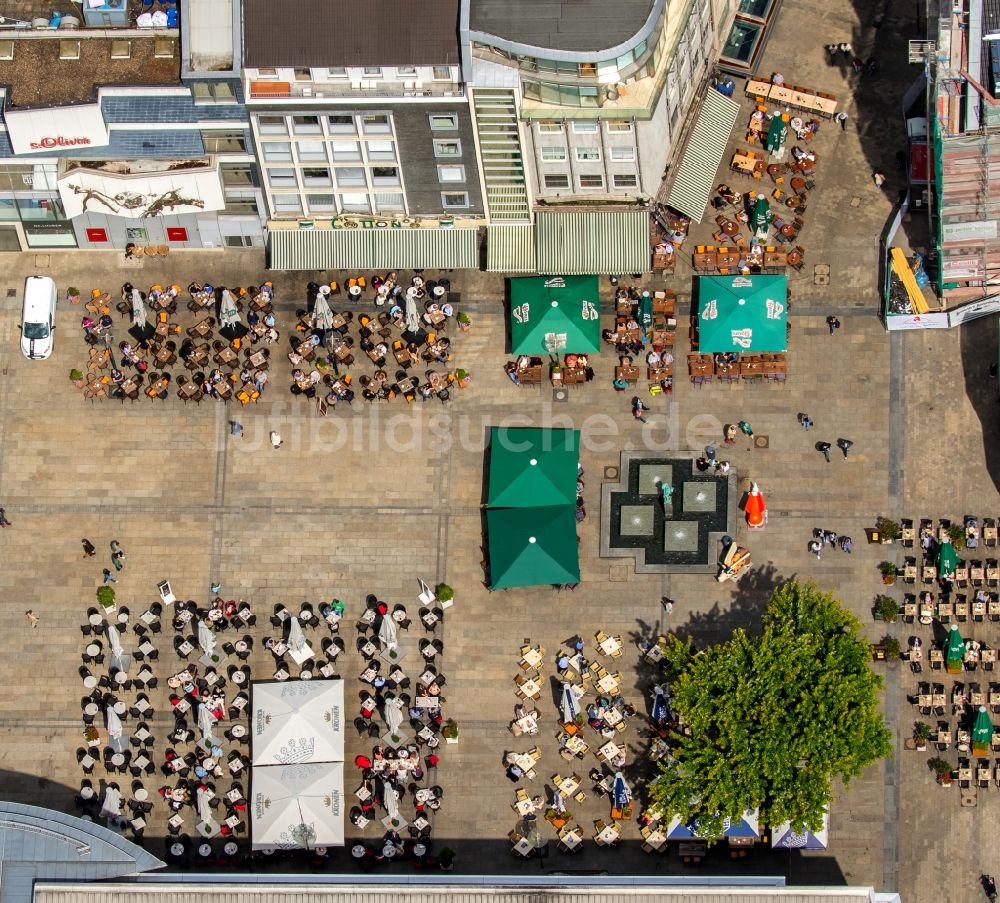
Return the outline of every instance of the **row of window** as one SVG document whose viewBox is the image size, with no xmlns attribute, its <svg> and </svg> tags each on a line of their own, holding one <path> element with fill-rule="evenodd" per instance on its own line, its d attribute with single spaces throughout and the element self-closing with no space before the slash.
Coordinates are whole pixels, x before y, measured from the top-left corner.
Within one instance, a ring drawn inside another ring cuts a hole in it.
<svg viewBox="0 0 1000 903">
<path fill-rule="evenodd" d="M 601 122 L 597 120 L 572 120 L 570 124 L 572 132 L 576 134 L 590 134 L 599 133 Z M 611 120 L 604 120 L 606 131 L 610 133 L 632 133 L 634 123 L 630 120 Z M 546 133 L 563 133 L 565 125 L 562 121 L 554 120 L 539 120 L 537 124 L 539 132 Z"/>
<path fill-rule="evenodd" d="M 388 67 L 361 67 L 357 70 L 367 79 L 378 78 L 414 78 L 417 74 L 417 68 L 412 66 Z M 315 70 L 307 68 L 295 68 L 293 72 L 295 81 L 311 82 L 316 78 L 345 79 L 350 76 L 347 67 L 330 67 L 322 70 Z M 452 80 L 452 70 L 446 66 L 435 66 L 431 67 L 433 80 Z M 258 68 L 256 77 L 260 80 L 277 80 L 279 76 L 278 70 L 274 68 Z"/>
<path fill-rule="evenodd" d="M 580 146 L 573 149 L 576 162 L 601 162 L 602 156 L 600 147 L 592 146 Z M 609 149 L 609 159 L 614 162 L 634 162 L 636 155 L 635 146 L 613 146 Z M 565 162 L 567 158 L 567 148 L 560 146 L 542 146 L 541 151 L 541 158 L 543 162 Z"/>
<path fill-rule="evenodd" d="M 344 213 L 359 214 L 394 213 L 405 212 L 404 197 L 402 193 L 386 193 L 378 192 L 371 195 L 360 192 L 344 192 L 339 194 L 325 193 L 319 194 L 309 193 L 302 196 L 298 194 L 271 194 L 271 209 L 274 216 L 278 218 L 293 216 Z M 450 210 L 468 209 L 470 205 L 468 192 L 441 192 L 441 209 Z"/>
<path fill-rule="evenodd" d="M 547 174 L 542 177 L 545 189 L 570 189 L 570 184 L 569 174 Z M 578 182 L 580 189 L 600 189 L 605 187 L 604 176 L 600 174 L 578 174 Z M 613 187 L 617 189 L 634 188 L 638 187 L 637 176 L 633 174 L 613 174 L 612 179 Z"/>
<path fill-rule="evenodd" d="M 317 135 L 326 133 L 332 135 L 367 134 L 384 134 L 392 132 L 392 123 L 389 114 L 370 113 L 372 114 L 298 115 L 288 117 L 280 115 L 262 115 L 257 118 L 258 132 L 263 135 L 289 135 L 289 124 L 293 135 Z M 453 131 L 458 129 L 458 115 L 454 113 L 437 113 L 427 116 L 431 131 Z"/>
<path fill-rule="evenodd" d="M 333 167 L 305 167 L 301 169 L 268 167 L 266 171 L 269 184 L 273 187 L 298 187 L 299 181 L 306 186 L 330 186 L 335 183 L 340 187 L 366 186 L 366 169 L 362 167 Z M 372 185 L 401 185 L 400 174 L 396 166 L 374 166 L 370 168 Z M 460 164 L 438 164 L 437 169 L 438 180 L 444 184 L 466 182 L 465 166 Z"/>
</svg>

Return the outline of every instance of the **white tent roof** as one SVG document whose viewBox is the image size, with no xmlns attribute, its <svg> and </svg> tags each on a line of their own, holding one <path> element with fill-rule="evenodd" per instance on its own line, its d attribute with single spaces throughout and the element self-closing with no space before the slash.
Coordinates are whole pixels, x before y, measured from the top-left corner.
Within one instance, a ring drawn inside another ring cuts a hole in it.
<svg viewBox="0 0 1000 903">
<path fill-rule="evenodd" d="M 344 686 L 341 680 L 290 680 L 282 682 L 254 683 L 252 687 L 252 766 L 340 762 L 344 761 Z"/>
<path fill-rule="evenodd" d="M 303 824 L 310 828 L 308 847 L 344 845 L 343 793 L 343 763 L 314 764 L 255 767 L 252 771 L 251 828 L 253 849 L 281 847 L 290 848 L 304 846 L 298 828 Z"/>
</svg>

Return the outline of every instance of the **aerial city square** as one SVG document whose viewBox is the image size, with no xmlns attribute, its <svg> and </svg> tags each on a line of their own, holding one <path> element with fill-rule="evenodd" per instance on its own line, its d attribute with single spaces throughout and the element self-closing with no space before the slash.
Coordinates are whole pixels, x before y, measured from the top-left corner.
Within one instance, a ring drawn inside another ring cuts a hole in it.
<svg viewBox="0 0 1000 903">
<path fill-rule="evenodd" d="M 241 903 L 266 898 L 301 903 L 441 903 L 476 892 L 519 903 L 548 899 L 785 903 L 994 900 L 1000 794 L 1000 383 L 998 377 L 1000 142 L 1000 7 L 991 2 L 759 0 L 371 0 L 0 0 L 0 341 L 5 349 L 0 397 L 0 625 L 7 640 L 0 717 L 0 903 Z"/>
</svg>

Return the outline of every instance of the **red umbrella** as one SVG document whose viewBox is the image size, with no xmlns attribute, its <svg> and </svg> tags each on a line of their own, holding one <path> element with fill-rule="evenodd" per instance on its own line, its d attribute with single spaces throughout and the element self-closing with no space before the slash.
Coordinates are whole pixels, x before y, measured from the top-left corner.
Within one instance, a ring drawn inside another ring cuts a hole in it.
<svg viewBox="0 0 1000 903">
<path fill-rule="evenodd" d="M 752 483 L 748 497 L 745 506 L 745 514 L 748 527 L 752 529 L 764 529 L 767 519 L 767 510 L 765 500 L 756 483 Z"/>
</svg>

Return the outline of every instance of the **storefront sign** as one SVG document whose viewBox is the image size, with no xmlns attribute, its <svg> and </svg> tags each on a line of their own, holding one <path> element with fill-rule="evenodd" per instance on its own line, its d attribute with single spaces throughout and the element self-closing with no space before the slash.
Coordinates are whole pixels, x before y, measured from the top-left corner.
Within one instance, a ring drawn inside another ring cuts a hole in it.
<svg viewBox="0 0 1000 903">
<path fill-rule="evenodd" d="M 944 329 L 949 327 L 948 316 L 946 312 L 933 312 L 924 314 L 891 314 L 886 317 L 886 326 L 889 331 L 927 329 Z"/>
<path fill-rule="evenodd" d="M 73 218 L 85 213 L 104 214 L 136 219 L 159 216 L 222 210 L 225 205 L 221 178 L 216 166 L 204 170 L 133 174 L 118 174 L 83 168 L 74 169 L 59 179 L 59 191 L 67 216 Z"/>
<path fill-rule="evenodd" d="M 14 154 L 42 154 L 46 152 L 70 150 L 79 147 L 95 147 L 106 146 L 109 142 L 109 135 L 100 106 L 96 104 L 80 104 L 67 107 L 42 110 L 6 111 L 4 116 Z"/>
<path fill-rule="evenodd" d="M 970 279 L 981 278 L 981 260 L 977 257 L 950 257 L 944 256 L 941 261 L 942 274 L 945 280 L 956 279 Z"/>
<path fill-rule="evenodd" d="M 992 297 L 971 302 L 949 311 L 948 316 L 950 326 L 955 326 L 967 321 L 979 318 L 1000 311 L 1000 294 Z"/>
<path fill-rule="evenodd" d="M 942 225 L 942 239 L 943 243 L 959 242 L 971 240 L 994 239 L 998 236 L 997 220 L 981 221 L 947 223 Z"/>
</svg>

